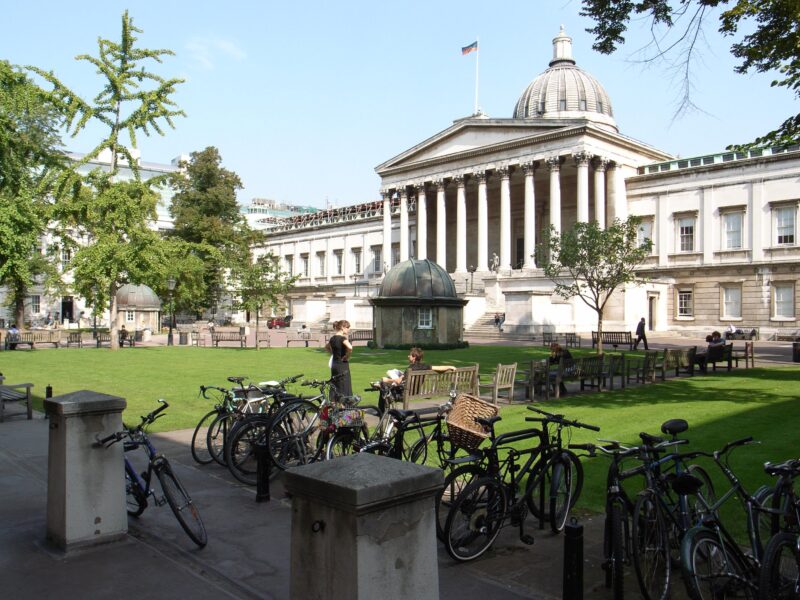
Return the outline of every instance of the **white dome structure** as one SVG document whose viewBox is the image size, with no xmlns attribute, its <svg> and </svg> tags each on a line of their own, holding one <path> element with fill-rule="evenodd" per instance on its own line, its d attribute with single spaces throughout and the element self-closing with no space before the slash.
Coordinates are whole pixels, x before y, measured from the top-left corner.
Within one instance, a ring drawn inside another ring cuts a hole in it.
<svg viewBox="0 0 800 600">
<path fill-rule="evenodd" d="M 520 97 L 515 106 L 513 119 L 587 119 L 614 132 L 618 132 L 609 97 L 602 85 L 592 76 L 578 67 L 572 55 L 572 38 L 566 35 L 562 26 L 560 32 L 553 40 L 553 58 L 549 64 L 549 68 L 532 81 Z"/>
</svg>

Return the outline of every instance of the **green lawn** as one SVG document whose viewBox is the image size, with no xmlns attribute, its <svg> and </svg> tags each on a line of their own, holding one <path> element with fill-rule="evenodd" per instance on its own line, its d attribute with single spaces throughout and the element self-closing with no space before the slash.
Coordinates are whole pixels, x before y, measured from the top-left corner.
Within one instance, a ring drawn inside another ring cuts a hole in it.
<svg viewBox="0 0 800 600">
<path fill-rule="evenodd" d="M 664 383 L 636 387 L 623 391 L 569 395 L 537 406 L 601 427 L 600 435 L 586 430 L 574 431 L 574 442 L 594 441 L 598 437 L 636 443 L 640 430 L 658 434 L 660 423 L 670 418 L 685 418 L 691 426 L 685 437 L 693 441 L 687 448 L 714 450 L 728 441 L 751 435 L 762 443 L 734 451 L 732 465 L 749 487 L 768 481 L 762 470 L 762 462 L 800 456 L 795 428 L 800 421 L 800 369 L 789 368 L 739 370 L 702 376 L 674 378 Z M 56 395 L 86 388 L 128 399 L 126 415 L 132 420 L 154 408 L 156 399 L 165 398 L 171 405 L 166 417 L 158 421 L 155 429 L 165 430 L 193 427 L 200 416 L 210 409 L 210 403 L 197 395 L 200 384 L 227 386 L 227 375 L 245 375 L 257 381 L 303 373 L 308 377 L 327 377 L 327 353 L 318 348 L 226 349 L 179 347 L 142 347 L 111 352 L 106 349 L 73 349 L 0 352 L 0 370 L 10 382 L 34 382 L 39 408 L 46 385 L 51 384 Z M 425 360 L 431 364 L 480 364 L 482 377 L 487 382 L 496 364 L 542 358 L 548 353 L 541 347 L 474 346 L 470 349 L 427 352 Z M 356 347 L 351 364 L 354 391 L 358 392 L 389 369 L 405 366 L 407 352 Z M 602 510 L 607 459 L 599 457 L 587 462 L 587 480 L 582 505 L 592 510 Z M 524 417 L 532 414 L 522 406 L 504 407 L 498 432 L 524 427 Z M 720 488 L 723 481 L 714 474 Z"/>
</svg>

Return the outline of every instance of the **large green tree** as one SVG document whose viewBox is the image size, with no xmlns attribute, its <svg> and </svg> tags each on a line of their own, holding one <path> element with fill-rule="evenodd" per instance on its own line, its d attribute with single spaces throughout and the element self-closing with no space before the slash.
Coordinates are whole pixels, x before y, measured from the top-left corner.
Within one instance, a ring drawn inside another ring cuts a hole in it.
<svg viewBox="0 0 800 600">
<path fill-rule="evenodd" d="M 171 211 L 174 221 L 172 235 L 186 242 L 197 245 L 199 255 L 204 259 L 206 265 L 204 306 L 208 308 L 219 302 L 219 294 L 227 288 L 226 274 L 229 270 L 248 265 L 250 258 L 249 248 L 261 238 L 260 233 L 252 230 L 241 215 L 235 192 L 243 187 L 237 174 L 223 167 L 219 151 L 214 147 L 208 147 L 201 151 L 191 153 L 190 160 L 183 165 L 184 170 L 172 177 L 171 182 L 176 191 L 172 200 Z"/>
<path fill-rule="evenodd" d="M 652 246 L 651 240 L 639 241 L 638 229 L 642 219 L 632 216 L 623 222 L 617 219 L 603 229 L 595 220 L 589 223 L 579 222 L 571 229 L 559 234 L 551 227 L 549 235 L 536 250 L 542 258 L 544 274 L 555 283 L 555 293 L 566 299 L 578 297 L 597 314 L 597 333 L 602 336 L 604 312 L 607 303 L 617 289 L 626 285 L 640 283 L 644 280 L 635 272 L 650 254 Z M 598 353 L 602 353 L 602 344 L 598 344 Z"/>
<path fill-rule="evenodd" d="M 770 85 L 787 88 L 800 99 L 800 0 L 584 0 L 581 14 L 595 20 L 596 27 L 586 30 L 595 35 L 594 49 L 606 54 L 611 53 L 626 41 L 624 35 L 632 18 L 643 15 L 648 19 L 653 30 L 655 54 L 659 56 L 677 55 L 679 65 L 685 71 L 682 107 L 691 104 L 689 70 L 698 51 L 697 42 L 708 19 L 715 15 L 714 8 L 725 7 L 719 13 L 718 30 L 723 36 L 735 38 L 745 31 L 731 46 L 731 54 L 741 61 L 735 68 L 736 73 L 761 72 L 774 72 L 778 74 Z M 800 113 L 789 117 L 774 130 L 738 148 L 797 144 L 800 140 Z M 675 38 L 666 42 L 657 36 L 659 26 L 678 31 Z"/>
<path fill-rule="evenodd" d="M 89 102 L 65 85 L 51 72 L 29 67 L 52 85 L 52 92 L 66 118 L 68 132 L 74 137 L 94 121 L 105 127 L 106 135 L 77 163 L 76 168 L 98 158 L 104 150 L 110 153 L 110 168 L 108 172 L 95 170 L 83 179 L 63 179 L 73 193 L 63 202 L 59 203 L 56 215 L 63 226 L 62 237 L 75 239 L 77 250 L 72 262 L 75 290 L 98 306 L 102 303 L 108 306 L 111 317 L 111 350 L 117 349 L 116 292 L 125 283 L 141 283 L 154 274 L 166 280 L 165 250 L 157 233 L 149 228 L 155 218 L 158 195 L 154 190 L 159 180 L 141 181 L 137 161 L 130 150 L 136 147 L 139 132 L 149 136 L 152 130 L 163 136 L 165 126 L 174 127 L 173 119 L 184 114 L 171 99 L 181 79 L 166 79 L 148 70 L 149 61 L 161 63 L 164 56 L 173 55 L 172 51 L 137 48 L 137 29 L 126 11 L 122 16 L 120 42 L 98 39 L 98 56 L 80 55 L 75 59 L 92 64 L 105 82 L 100 92 Z M 122 158 L 133 173 L 133 181 L 121 181 L 118 175 Z"/>
<path fill-rule="evenodd" d="M 5 286 L 8 292 L 7 298 L 16 322 L 22 327 L 24 320 L 24 304 L 32 286 L 40 280 L 48 286 L 44 290 L 50 292 L 58 289 L 59 277 L 51 256 L 41 244 L 49 222 L 54 178 L 64 171 L 66 161 L 61 149 L 61 142 L 58 132 L 61 122 L 61 116 L 44 91 L 33 83 L 25 74 L 5 61 L 0 61 L 0 285 Z"/>
</svg>

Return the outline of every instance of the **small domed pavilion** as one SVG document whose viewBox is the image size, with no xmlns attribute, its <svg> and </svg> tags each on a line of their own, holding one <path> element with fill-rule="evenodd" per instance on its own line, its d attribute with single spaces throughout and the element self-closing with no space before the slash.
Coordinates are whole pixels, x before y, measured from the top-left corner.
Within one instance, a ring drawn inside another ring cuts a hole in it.
<svg viewBox="0 0 800 600">
<path fill-rule="evenodd" d="M 148 329 L 152 331 L 159 331 L 159 317 L 161 310 L 161 300 L 150 287 L 143 285 L 126 284 L 119 289 L 116 294 L 117 304 L 117 315 L 116 319 L 118 328 L 125 324 L 126 329 L 131 331 Z"/>
</svg>

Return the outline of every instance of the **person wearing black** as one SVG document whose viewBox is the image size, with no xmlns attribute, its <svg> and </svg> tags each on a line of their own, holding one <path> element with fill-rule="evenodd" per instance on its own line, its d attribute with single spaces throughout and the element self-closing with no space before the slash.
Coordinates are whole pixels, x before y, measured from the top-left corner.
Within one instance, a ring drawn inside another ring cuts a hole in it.
<svg viewBox="0 0 800 600">
<path fill-rule="evenodd" d="M 331 360 L 330 364 L 331 372 L 331 377 L 335 379 L 333 383 L 336 391 L 336 396 L 353 396 L 351 379 L 349 367 L 349 359 L 352 353 L 353 347 L 347 336 L 350 328 L 350 322 L 343 320 L 334 322 L 334 334 L 330 339 L 326 345 L 326 349 L 331 353 Z"/>
<path fill-rule="evenodd" d="M 558 366 L 562 359 L 566 360 L 567 359 L 571 360 L 572 358 L 571 354 L 568 349 L 564 348 L 557 342 L 553 342 L 550 347 L 551 353 L 549 359 L 550 364 L 553 365 Z M 567 394 L 567 389 L 562 380 L 559 384 L 559 390 L 561 396 Z M 555 377 L 555 373 L 551 370 L 551 383 L 555 383 L 552 381 Z"/>
<path fill-rule="evenodd" d="M 638 344 L 643 341 L 645 350 L 649 350 L 648 344 L 645 331 L 645 319 L 643 316 L 640 321 L 637 325 L 636 332 L 636 339 L 633 347 L 635 351 L 638 347 Z"/>
</svg>

